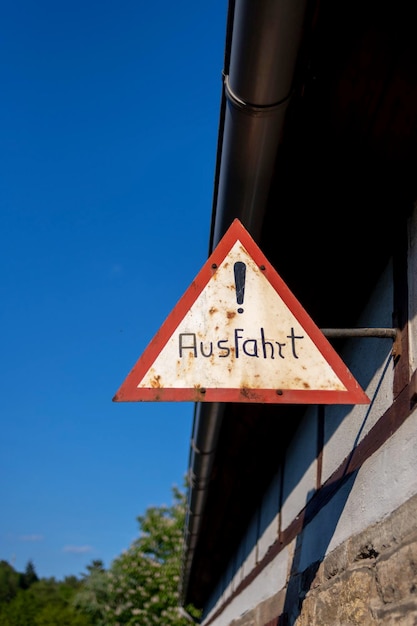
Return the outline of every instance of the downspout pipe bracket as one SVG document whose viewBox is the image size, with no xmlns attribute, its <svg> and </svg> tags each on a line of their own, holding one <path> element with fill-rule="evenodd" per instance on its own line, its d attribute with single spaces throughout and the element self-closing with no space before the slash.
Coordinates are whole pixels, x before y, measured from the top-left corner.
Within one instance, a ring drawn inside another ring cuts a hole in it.
<svg viewBox="0 0 417 626">
<path fill-rule="evenodd" d="M 246 112 L 255 114 L 266 113 L 264 114 L 274 113 L 289 101 L 291 97 L 291 93 L 280 101 L 270 105 L 257 105 L 246 101 L 239 97 L 231 88 L 230 83 L 229 75 L 223 73 L 224 91 L 227 100 L 235 107 Z"/>
</svg>

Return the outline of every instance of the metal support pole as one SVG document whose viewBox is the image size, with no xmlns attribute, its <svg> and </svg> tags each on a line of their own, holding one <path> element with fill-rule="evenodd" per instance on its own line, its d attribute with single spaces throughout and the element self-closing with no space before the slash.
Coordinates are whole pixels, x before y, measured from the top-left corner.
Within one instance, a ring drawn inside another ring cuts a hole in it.
<svg viewBox="0 0 417 626">
<path fill-rule="evenodd" d="M 401 355 L 401 331 L 397 328 L 363 328 L 341 329 L 337 329 L 325 328 L 320 331 L 328 338 L 338 338 L 361 337 L 389 338 L 394 340 L 392 351 L 393 359 L 398 359 Z"/>
<path fill-rule="evenodd" d="M 399 331 L 394 328 L 362 328 L 340 329 L 325 328 L 320 330 L 326 337 L 331 338 L 361 337 L 375 337 L 396 339 Z"/>
</svg>

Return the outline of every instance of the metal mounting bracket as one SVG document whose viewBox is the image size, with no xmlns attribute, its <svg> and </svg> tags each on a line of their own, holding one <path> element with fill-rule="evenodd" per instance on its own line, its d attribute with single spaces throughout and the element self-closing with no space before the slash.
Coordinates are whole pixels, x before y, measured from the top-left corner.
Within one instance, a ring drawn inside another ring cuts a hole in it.
<svg viewBox="0 0 417 626">
<path fill-rule="evenodd" d="M 401 331 L 397 328 L 351 328 L 349 329 L 325 328 L 320 331 L 328 338 L 339 338 L 360 337 L 389 338 L 394 340 L 392 351 L 392 354 L 395 360 L 401 356 Z"/>
</svg>

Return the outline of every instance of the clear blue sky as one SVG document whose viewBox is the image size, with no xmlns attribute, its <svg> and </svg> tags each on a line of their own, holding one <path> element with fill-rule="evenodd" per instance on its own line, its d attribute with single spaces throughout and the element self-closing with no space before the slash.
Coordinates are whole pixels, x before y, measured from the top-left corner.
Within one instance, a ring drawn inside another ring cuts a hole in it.
<svg viewBox="0 0 417 626">
<path fill-rule="evenodd" d="M 173 484 L 182 487 L 187 468 L 194 405 L 190 403 L 113 403 L 113 396 L 141 354 L 207 259 L 219 117 L 227 6 L 226 0 L 202 2 L 79 0 L 15 0 L 0 7 L 0 259 L 1 265 L 0 556 L 21 572 L 31 558 L 40 577 L 79 575 L 93 559 L 102 559 L 106 567 L 140 534 L 136 518 L 152 505 L 171 504 Z"/>
</svg>

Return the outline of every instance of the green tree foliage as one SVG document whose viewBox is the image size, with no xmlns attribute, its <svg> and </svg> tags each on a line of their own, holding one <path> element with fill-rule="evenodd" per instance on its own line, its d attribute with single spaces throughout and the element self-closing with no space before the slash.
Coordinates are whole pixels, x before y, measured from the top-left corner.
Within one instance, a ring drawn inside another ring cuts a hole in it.
<svg viewBox="0 0 417 626">
<path fill-rule="evenodd" d="M 70 577 L 61 582 L 57 582 L 53 579 L 41 579 L 34 582 L 27 589 L 18 589 L 14 597 L 9 602 L 0 602 L 0 626 L 93 626 L 93 622 L 85 615 L 77 611 L 73 604 L 73 599 L 82 583 L 74 577 Z M 17 573 L 17 577 L 22 576 Z"/>
<path fill-rule="evenodd" d="M 0 560 L 0 603 L 9 602 L 15 597 L 19 588 L 19 575 L 10 564 L 3 560 Z"/>
<path fill-rule="evenodd" d="M 14 598 L 9 603 L 0 604 L 0 626 L 34 626 L 38 607 L 32 595 L 29 591 L 19 590 Z"/>
<path fill-rule="evenodd" d="M 185 494 L 174 486 L 172 506 L 149 507 L 144 515 L 137 518 L 140 528 L 140 535 L 123 554 L 114 560 L 109 569 L 105 569 L 102 560 L 93 560 L 86 568 L 86 573 L 79 579 L 73 576 L 57 581 L 53 578 L 38 578 L 33 563 L 29 560 L 24 573 L 17 572 L 5 561 L 0 561 L 0 626 L 188 626 L 200 614 L 192 607 L 186 607 L 186 613 L 179 606 L 179 585 L 185 517 Z"/>
<path fill-rule="evenodd" d="M 83 585 L 81 590 L 76 594 L 73 604 L 78 611 L 87 616 L 95 626 L 107 626 L 105 619 L 106 607 L 109 600 L 109 580 L 107 572 L 103 569 L 102 562 L 93 561 L 87 568 L 88 574 L 83 574 Z"/>
<path fill-rule="evenodd" d="M 12 565 L 3 560 L 0 563 L 0 603 L 9 602 L 14 598 L 20 589 L 28 589 L 38 578 L 32 561 L 28 561 L 26 568 L 24 573 L 20 573 L 15 570 Z"/>
<path fill-rule="evenodd" d="M 104 572 L 104 564 L 102 560 L 93 560 L 90 564 L 86 566 L 86 568 L 90 575 L 94 574 L 96 572 Z M 88 575 L 84 574 L 82 575 L 85 577 Z"/>
<path fill-rule="evenodd" d="M 28 589 L 31 585 L 39 580 L 37 575 L 35 569 L 33 562 L 29 560 L 26 566 L 25 572 L 19 575 L 19 587 L 22 589 Z"/>
<path fill-rule="evenodd" d="M 185 516 L 185 495 L 178 489 L 173 487 L 173 502 L 172 506 L 150 507 L 143 516 L 137 517 L 141 530 L 140 537 L 120 556 L 114 561 L 108 571 L 90 570 L 90 574 L 84 583 L 84 589 L 76 598 L 76 606 L 94 619 L 96 626 L 189 626 L 190 620 L 179 607 L 179 585 Z M 197 612 L 188 606 L 187 611 L 197 617 Z"/>
</svg>

